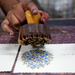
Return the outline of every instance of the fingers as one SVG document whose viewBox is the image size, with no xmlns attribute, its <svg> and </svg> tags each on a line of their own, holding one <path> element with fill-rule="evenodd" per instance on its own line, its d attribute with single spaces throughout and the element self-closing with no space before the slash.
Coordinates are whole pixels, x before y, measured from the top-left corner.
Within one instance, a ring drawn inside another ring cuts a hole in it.
<svg viewBox="0 0 75 75">
<path fill-rule="evenodd" d="M 41 15 L 41 21 L 40 19 L 41 23 L 45 23 L 49 18 L 49 15 L 45 12 L 38 10 L 37 6 L 32 2 L 31 1 L 21 0 L 21 4 L 23 9 L 25 10 L 23 11 L 30 10 L 32 13 L 33 14 L 35 15 L 38 14 L 38 11 Z"/>
<path fill-rule="evenodd" d="M 23 9 L 20 4 L 21 3 L 18 4 L 13 6 L 13 13 L 20 23 L 21 24 L 23 24 L 24 23 L 26 18 L 25 17 L 25 13 Z"/>
<path fill-rule="evenodd" d="M 35 14 L 34 15 L 38 14 L 38 9 L 36 5 L 34 3 L 30 2 L 28 5 L 28 9 L 33 13 L 31 14 Z"/>
<path fill-rule="evenodd" d="M 10 25 L 8 20 L 6 18 L 2 23 L 1 25 L 2 29 L 10 35 L 13 36 L 14 34 L 14 33 L 10 27 L 8 26 Z"/>
<path fill-rule="evenodd" d="M 39 10 L 39 12 L 41 15 L 41 20 L 40 18 L 41 23 L 45 23 L 49 18 L 49 17 L 48 13 L 44 12 Z"/>
<path fill-rule="evenodd" d="M 29 10 L 33 13 L 32 14 L 36 15 L 38 12 L 41 14 L 41 21 L 40 19 L 41 23 L 45 23 L 49 18 L 49 15 L 46 13 L 42 11 L 38 10 L 37 6 L 33 3 L 29 1 L 23 0 L 21 0 L 21 4 L 23 9 L 25 10 L 23 11 Z"/>
<path fill-rule="evenodd" d="M 2 22 L 1 27 L 2 27 L 4 31 L 11 35 L 14 35 L 14 33 L 12 29 L 11 30 L 10 25 L 14 27 L 15 29 L 19 30 L 20 26 L 20 25 L 24 24 L 25 21 L 26 23 L 25 12 L 26 10 L 30 10 L 32 14 L 36 15 L 37 13 L 38 15 L 38 11 L 41 15 L 41 20 L 40 18 L 41 23 L 45 23 L 49 18 L 49 15 L 46 13 L 42 11 L 39 11 L 36 5 L 33 3 L 29 1 L 23 0 L 21 0 L 20 3 L 17 4 L 13 6 L 13 7 L 8 13 L 5 20 Z"/>
<path fill-rule="evenodd" d="M 28 10 L 32 11 L 30 12 L 35 15 L 38 14 L 38 9 L 36 5 L 32 2 L 31 1 L 21 0 L 21 4 L 24 10 L 24 11 Z"/>
<path fill-rule="evenodd" d="M 13 36 L 14 34 L 13 30 L 9 27 L 11 26 L 15 28 L 15 29 L 19 30 L 20 26 L 20 24 L 18 20 L 15 15 L 10 12 L 9 12 L 6 18 L 2 23 L 1 25 L 2 29 L 10 35 Z"/>
<path fill-rule="evenodd" d="M 18 30 L 20 29 L 20 23 L 14 14 L 10 14 L 12 15 L 8 17 L 6 17 L 9 21 L 12 27 L 13 27 Z"/>
</svg>

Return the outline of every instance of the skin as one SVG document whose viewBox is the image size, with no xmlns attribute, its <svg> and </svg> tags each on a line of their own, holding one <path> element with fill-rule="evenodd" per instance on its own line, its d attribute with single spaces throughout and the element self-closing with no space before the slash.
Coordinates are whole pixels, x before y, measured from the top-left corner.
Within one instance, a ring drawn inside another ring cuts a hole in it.
<svg viewBox="0 0 75 75">
<path fill-rule="evenodd" d="M 0 0 L 0 6 L 4 12 L 5 14 L 5 16 L 8 12 L 8 11 L 12 9 L 12 6 L 19 3 L 19 0 Z"/>
<path fill-rule="evenodd" d="M 14 31 L 10 27 L 12 26 L 13 28 L 17 29 L 18 31 L 21 25 L 24 24 L 25 21 L 26 21 L 25 12 L 26 10 L 30 10 L 32 14 L 33 14 L 35 15 L 38 14 L 38 11 L 41 14 L 41 19 L 40 19 L 41 23 L 45 23 L 49 19 L 49 15 L 46 12 L 43 12 L 44 11 L 38 10 L 37 6 L 33 2 L 27 1 L 26 0 L 22 0 L 20 2 L 18 0 L 8 0 L 8 2 L 4 0 L 1 0 L 1 1 L 4 1 L 4 3 L 3 3 L 2 4 L 0 3 L 0 5 L 3 10 L 5 12 L 6 15 L 6 17 L 2 23 L 1 26 L 4 31 L 7 32 L 9 35 L 13 36 L 14 35 Z M 5 6 L 3 6 L 7 2 L 7 4 Z M 12 1 L 13 3 L 10 2 Z M 14 2 L 13 1 L 14 1 Z M 10 6 L 10 7 L 9 6 Z M 9 8 L 8 8 L 9 7 Z"/>
</svg>

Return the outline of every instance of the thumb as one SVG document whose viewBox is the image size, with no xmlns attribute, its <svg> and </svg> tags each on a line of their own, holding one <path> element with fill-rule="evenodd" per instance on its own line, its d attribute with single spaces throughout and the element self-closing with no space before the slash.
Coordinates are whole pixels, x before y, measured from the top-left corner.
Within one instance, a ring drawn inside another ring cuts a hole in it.
<svg viewBox="0 0 75 75">
<path fill-rule="evenodd" d="M 2 23 L 1 25 L 2 29 L 10 35 L 13 36 L 14 34 L 13 30 L 10 28 L 10 24 L 8 20 L 6 18 Z"/>
</svg>

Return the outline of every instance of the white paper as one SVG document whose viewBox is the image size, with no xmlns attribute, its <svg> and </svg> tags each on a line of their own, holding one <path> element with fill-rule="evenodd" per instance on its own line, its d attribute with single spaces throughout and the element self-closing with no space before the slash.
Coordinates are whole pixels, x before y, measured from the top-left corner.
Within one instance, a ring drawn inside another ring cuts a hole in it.
<svg viewBox="0 0 75 75">
<path fill-rule="evenodd" d="M 16 57 L 17 51 L 18 53 L 19 44 L 0 44 L 0 72 L 5 71 L 11 71 L 12 68 Z"/>
<path fill-rule="evenodd" d="M 23 65 L 23 61 L 21 61 L 21 57 L 22 53 L 25 53 L 23 52 L 31 50 L 31 46 L 22 46 L 21 49 L 17 62 L 14 70 L 14 73 L 51 73 L 49 72 L 54 73 L 75 73 L 75 44 L 50 44 L 48 45 L 49 44 L 45 45 L 45 49 L 44 50 L 48 51 L 48 52 L 53 54 L 53 59 L 50 63 L 49 65 L 44 66 L 44 68 L 42 68 L 42 67 L 38 69 L 36 68 L 37 69 L 32 69 L 28 67 L 27 69 L 27 65 Z"/>
</svg>

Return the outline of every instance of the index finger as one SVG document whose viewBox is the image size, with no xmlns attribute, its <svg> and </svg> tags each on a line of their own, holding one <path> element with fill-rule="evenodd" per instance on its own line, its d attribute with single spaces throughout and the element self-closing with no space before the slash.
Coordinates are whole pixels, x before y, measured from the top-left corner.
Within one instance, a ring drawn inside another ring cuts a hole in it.
<svg viewBox="0 0 75 75">
<path fill-rule="evenodd" d="M 14 33 L 10 27 L 9 26 L 10 24 L 8 20 L 6 18 L 2 23 L 1 25 L 2 29 L 10 35 L 13 36 L 14 34 Z"/>
</svg>

